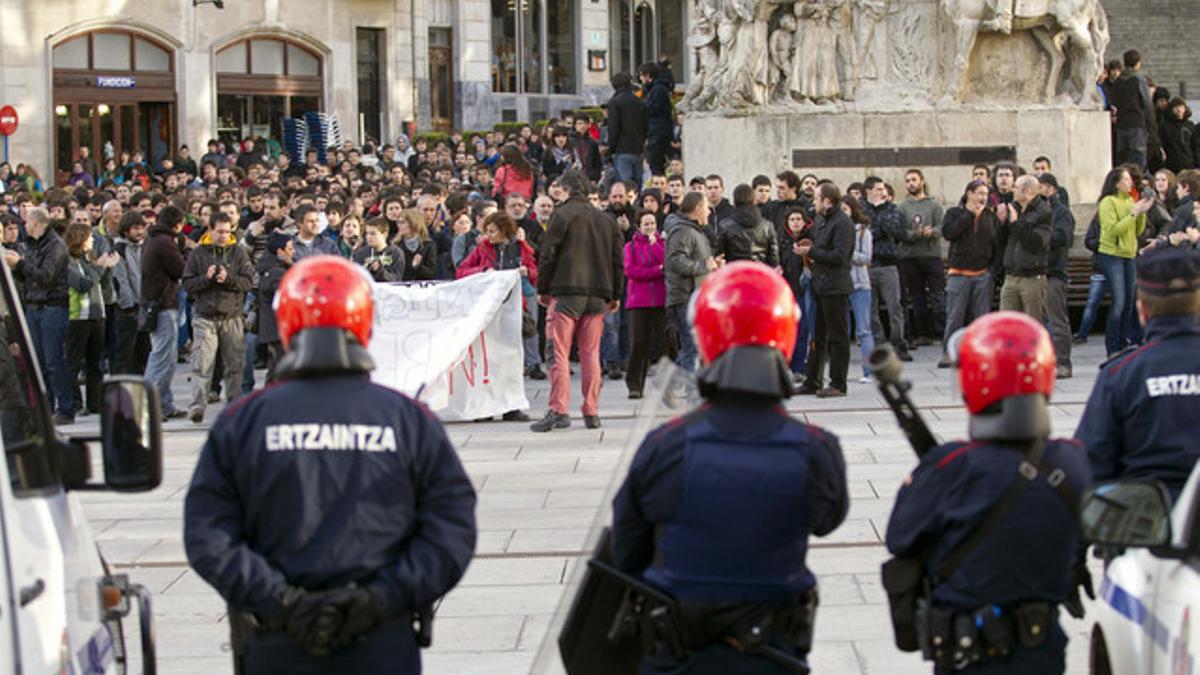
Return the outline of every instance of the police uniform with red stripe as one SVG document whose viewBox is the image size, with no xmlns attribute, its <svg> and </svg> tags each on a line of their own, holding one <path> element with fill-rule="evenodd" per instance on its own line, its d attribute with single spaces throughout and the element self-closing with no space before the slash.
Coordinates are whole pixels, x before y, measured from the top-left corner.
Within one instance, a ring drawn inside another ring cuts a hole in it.
<svg viewBox="0 0 1200 675">
<path fill-rule="evenodd" d="M 235 643 L 236 670 L 249 673 L 418 673 L 422 667 L 412 618 L 458 583 L 475 549 L 475 492 L 439 421 L 424 407 L 401 394 L 370 382 L 371 360 L 365 349 L 373 322 L 370 284 L 349 261 L 320 255 L 293 266 L 281 281 L 277 312 L 282 342 L 288 350 L 279 366 L 279 382 L 230 406 L 214 424 L 200 456 L 186 500 L 184 541 L 190 565 L 229 603 Z"/>
<path fill-rule="evenodd" d="M 687 620 L 687 654 L 674 654 L 661 645 L 644 658 L 642 672 L 780 673 L 789 671 L 759 654 L 740 652 L 732 645 L 738 624 L 769 613 L 780 626 L 784 608 L 804 604 L 815 612 L 815 578 L 806 566 L 808 536 L 829 534 L 845 519 L 849 504 L 841 445 L 832 434 L 789 417 L 781 402 L 792 392 L 787 362 L 795 341 L 798 309 L 789 288 L 779 275 L 759 263 L 743 262 L 729 265 L 705 279 L 696 299 L 694 323 L 699 350 L 707 366 L 697 375 L 705 406 L 650 433 L 638 450 L 626 479 L 613 503 L 613 560 L 616 565 L 677 599 Z M 771 627 L 767 641 L 802 660 L 810 648 L 803 638 L 791 641 Z"/>
<path fill-rule="evenodd" d="M 1077 516 L 1070 502 L 1085 490 L 1090 474 L 1083 445 L 1071 440 L 1044 440 L 1051 430 L 1046 409 L 1054 381 L 1056 359 L 1047 331 L 1026 315 L 1000 311 L 976 320 L 966 332 L 959 361 L 961 382 L 969 412 L 971 440 L 948 443 L 928 452 L 899 491 L 886 533 L 886 547 L 896 556 L 924 555 L 924 571 L 932 586 L 930 604 L 945 625 L 966 621 L 962 631 L 943 637 L 943 646 L 967 636 L 982 653 L 979 657 L 945 654 L 943 662 L 934 657 L 936 672 L 1051 674 L 1063 673 L 1066 637 L 1056 622 L 1057 607 L 1072 596 L 1080 533 Z M 986 519 L 1014 481 L 1032 467 L 1032 479 L 997 522 L 943 579 L 937 576 L 955 551 Z M 1036 648 L 1020 644 L 1016 619 L 1018 609 L 1036 604 L 1049 610 L 1048 630 Z M 1008 634 L 1007 656 L 988 657 L 981 620 L 989 615 L 997 618 L 1000 629 Z M 1038 443 L 1043 447 L 1041 460 L 1031 459 Z M 923 629 L 930 630 L 932 612 Z"/>
<path fill-rule="evenodd" d="M 1192 296 L 1191 311 L 1149 317 L 1145 324 L 1146 344 L 1115 356 L 1103 365 L 1074 436 L 1087 445 L 1095 482 L 1128 478 L 1139 478 L 1162 481 L 1174 500 L 1180 494 L 1200 455 L 1200 432 L 1196 431 L 1200 413 L 1200 326 L 1197 322 L 1195 298 L 1200 291 L 1200 265 L 1193 251 L 1173 249 L 1141 255 L 1137 264 L 1137 293 L 1162 298 Z"/>
</svg>

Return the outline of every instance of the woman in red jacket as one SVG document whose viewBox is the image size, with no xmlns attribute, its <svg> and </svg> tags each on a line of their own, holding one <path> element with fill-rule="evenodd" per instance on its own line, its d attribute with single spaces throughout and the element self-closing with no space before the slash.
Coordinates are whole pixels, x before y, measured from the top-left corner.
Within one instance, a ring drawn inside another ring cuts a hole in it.
<svg viewBox="0 0 1200 675">
<path fill-rule="evenodd" d="M 517 236 L 517 224 L 505 211 L 495 211 L 484 219 L 482 228 L 483 236 L 472 251 L 457 268 L 456 274 L 459 279 L 475 274 L 495 270 L 516 270 L 522 278 L 523 311 L 528 312 L 537 280 L 537 268 L 533 250 L 525 241 Z M 503 421 L 528 421 L 530 416 L 519 410 L 512 410 L 503 415 Z"/>
<path fill-rule="evenodd" d="M 534 189 L 536 177 L 532 166 L 517 146 L 512 144 L 506 144 L 501 151 L 501 161 L 493 179 L 493 195 L 499 203 L 503 204 L 509 194 L 516 193 L 523 195 L 527 201 L 532 202 L 534 197 Z"/>
</svg>

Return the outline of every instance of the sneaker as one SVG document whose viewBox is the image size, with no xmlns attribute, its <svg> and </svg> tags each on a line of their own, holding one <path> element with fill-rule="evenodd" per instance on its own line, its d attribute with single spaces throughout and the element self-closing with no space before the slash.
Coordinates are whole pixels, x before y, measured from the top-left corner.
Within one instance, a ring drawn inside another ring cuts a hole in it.
<svg viewBox="0 0 1200 675">
<path fill-rule="evenodd" d="M 947 369 L 952 367 L 952 364 L 948 356 L 944 356 L 937 362 L 937 368 L 942 369 Z"/>
<path fill-rule="evenodd" d="M 795 393 L 798 395 L 806 396 L 817 395 L 821 389 L 807 384 L 801 384 L 797 389 Z"/>
<path fill-rule="evenodd" d="M 1072 342 L 1073 345 L 1079 345 L 1086 344 L 1088 339 L 1087 335 L 1078 335 L 1073 337 Z"/>
<path fill-rule="evenodd" d="M 515 421 L 520 422 L 526 422 L 530 420 L 529 415 L 520 410 L 514 410 L 506 412 L 502 416 L 502 421 L 509 422 Z"/>
<path fill-rule="evenodd" d="M 1062 380 L 1071 379 L 1073 375 L 1071 364 L 1058 364 L 1056 371 L 1056 379 Z"/>
<path fill-rule="evenodd" d="M 190 421 L 195 424 L 201 424 L 204 419 L 204 410 L 199 408 L 195 408 L 190 411 L 189 416 Z"/>
<path fill-rule="evenodd" d="M 639 390 L 630 390 L 628 394 L 628 399 L 634 400 L 643 398 L 643 392 Z"/>
<path fill-rule="evenodd" d="M 816 396 L 823 399 L 828 398 L 843 397 L 847 396 L 847 391 L 831 386 L 822 389 L 816 393 Z"/>
<path fill-rule="evenodd" d="M 164 412 L 161 419 L 166 420 L 179 419 L 184 417 L 188 414 L 186 412 L 180 409 L 176 409 L 169 412 Z"/>
<path fill-rule="evenodd" d="M 220 402 L 221 396 L 219 391 L 210 391 L 208 395 L 207 402 L 210 404 L 216 404 Z"/>
<path fill-rule="evenodd" d="M 874 384 L 875 382 L 874 378 L 870 375 L 863 375 L 857 380 L 861 384 L 868 384 L 866 385 Z"/>
<path fill-rule="evenodd" d="M 916 343 L 918 347 L 932 346 L 937 343 L 931 338 L 925 336 L 917 338 Z"/>
<path fill-rule="evenodd" d="M 914 360 L 912 356 L 907 349 L 902 350 L 897 350 L 897 356 L 901 362 L 911 362 Z"/>
<path fill-rule="evenodd" d="M 543 370 L 540 365 L 534 365 L 529 368 L 528 375 L 531 380 L 547 380 L 547 374 Z"/>
<path fill-rule="evenodd" d="M 75 421 L 73 416 L 64 415 L 56 412 L 52 417 L 52 423 L 56 426 L 72 425 Z"/>
<path fill-rule="evenodd" d="M 582 418 L 584 418 L 585 427 L 588 429 L 597 429 L 601 428 L 601 423 L 600 419 L 598 415 L 586 415 Z"/>
<path fill-rule="evenodd" d="M 554 429 L 565 429 L 570 427 L 571 421 L 568 415 L 558 413 L 552 410 L 548 410 L 545 416 L 540 420 L 530 425 L 531 431 L 541 433 L 548 432 Z"/>
<path fill-rule="evenodd" d="M 608 371 L 608 375 L 609 379 L 615 381 L 620 380 L 624 378 L 624 372 L 618 367 L 614 367 Z"/>
</svg>

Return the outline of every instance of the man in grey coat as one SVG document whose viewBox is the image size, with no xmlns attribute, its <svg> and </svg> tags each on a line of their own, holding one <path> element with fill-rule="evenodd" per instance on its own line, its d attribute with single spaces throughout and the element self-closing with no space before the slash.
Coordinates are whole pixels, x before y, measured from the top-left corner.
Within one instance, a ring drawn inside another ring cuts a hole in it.
<svg viewBox="0 0 1200 675">
<path fill-rule="evenodd" d="M 112 272 L 112 283 L 116 297 L 117 310 L 115 314 L 117 341 L 112 350 L 114 374 L 140 374 L 144 372 L 150 349 L 149 333 L 138 330 L 138 315 L 141 299 L 142 265 L 142 255 L 147 226 L 144 217 L 134 210 L 122 215 L 113 249 L 120 257 Z"/>
<path fill-rule="evenodd" d="M 708 203 L 701 193 L 689 192 L 682 200 L 679 210 L 668 217 L 665 223 L 666 233 L 665 266 L 666 302 L 668 313 L 677 329 L 679 341 L 677 365 L 688 372 L 694 372 L 697 364 L 698 352 L 689 328 L 687 307 L 692 294 L 707 274 L 719 268 L 724 262 L 723 257 L 713 257 L 709 237 L 703 232 L 708 222 L 710 212 Z"/>
</svg>

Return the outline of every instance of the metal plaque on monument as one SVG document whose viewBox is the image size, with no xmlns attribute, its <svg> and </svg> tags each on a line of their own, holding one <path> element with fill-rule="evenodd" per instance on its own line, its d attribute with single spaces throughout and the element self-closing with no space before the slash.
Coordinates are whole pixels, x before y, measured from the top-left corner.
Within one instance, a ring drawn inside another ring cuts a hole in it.
<svg viewBox="0 0 1200 675">
<path fill-rule="evenodd" d="M 1082 202 L 1097 193 L 1110 164 L 1110 129 L 1096 87 L 1109 37 L 1107 16 L 1097 0 L 693 0 L 688 41 L 700 64 L 679 107 L 684 111 L 684 164 L 689 175 L 721 174 L 728 186 L 787 169 L 827 177 L 842 185 L 876 174 L 899 186 L 906 168 L 921 167 L 933 195 L 949 203 L 961 195 L 974 165 L 1013 162 L 1029 167 L 1038 155 L 1051 158 L 1058 181 Z"/>
</svg>

